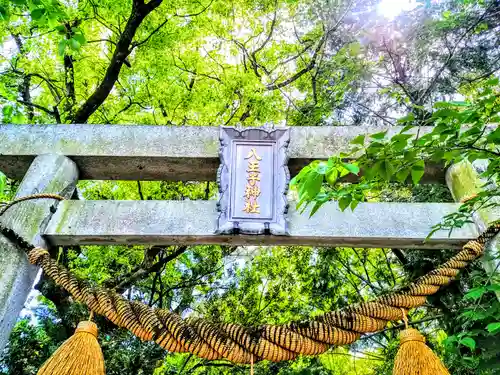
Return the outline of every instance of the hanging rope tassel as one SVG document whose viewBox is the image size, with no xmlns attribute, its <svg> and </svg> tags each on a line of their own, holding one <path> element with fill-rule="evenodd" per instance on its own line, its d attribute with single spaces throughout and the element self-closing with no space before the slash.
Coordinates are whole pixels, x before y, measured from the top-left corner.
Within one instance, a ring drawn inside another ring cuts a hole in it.
<svg viewBox="0 0 500 375">
<path fill-rule="evenodd" d="M 403 318 L 406 328 L 400 334 L 400 348 L 396 356 L 393 372 L 393 375 L 451 375 L 440 360 L 425 343 L 425 337 L 417 330 L 412 328 L 408 328 L 408 324 L 406 315 L 403 311 Z"/>
<path fill-rule="evenodd" d="M 79 323 L 74 335 L 65 341 L 57 350 L 44 364 L 36 375 L 105 375 L 105 368 L 103 354 L 97 339 L 98 331 L 96 324 L 90 321 L 83 321 Z"/>
</svg>

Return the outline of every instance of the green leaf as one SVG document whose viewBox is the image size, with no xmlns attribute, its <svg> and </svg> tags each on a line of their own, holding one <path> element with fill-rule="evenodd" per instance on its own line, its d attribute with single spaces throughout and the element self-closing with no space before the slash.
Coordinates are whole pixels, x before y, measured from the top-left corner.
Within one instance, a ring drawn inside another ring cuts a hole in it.
<svg viewBox="0 0 500 375">
<path fill-rule="evenodd" d="M 16 124 L 21 124 L 26 122 L 26 117 L 20 112 L 18 110 L 12 118 L 12 122 Z"/>
<path fill-rule="evenodd" d="M 328 172 L 329 168 L 327 163 L 323 162 L 320 162 L 316 165 L 315 170 L 318 174 L 324 175 Z"/>
<path fill-rule="evenodd" d="M 469 321 L 475 321 L 482 320 L 488 318 L 489 315 L 486 313 L 481 311 L 469 310 L 467 311 L 466 311 L 459 316 L 462 318 L 464 318 Z"/>
<path fill-rule="evenodd" d="M 394 167 L 389 159 L 384 159 L 384 160 L 377 162 L 374 166 L 374 167 L 381 177 L 387 181 L 389 181 L 394 174 L 395 170 L 394 171 Z"/>
<path fill-rule="evenodd" d="M 500 322 L 495 322 L 497 323 L 491 323 L 485 328 L 489 331 L 488 332 L 495 334 L 499 332 L 500 332 Z"/>
<path fill-rule="evenodd" d="M 13 109 L 13 107 L 9 105 L 4 105 L 2 109 L 3 116 L 8 117 L 10 117 L 12 115 L 14 107 Z"/>
<path fill-rule="evenodd" d="M 363 146 L 365 141 L 365 135 L 360 135 L 356 137 L 349 143 L 356 145 L 360 145 Z"/>
<path fill-rule="evenodd" d="M 290 181 L 290 185 L 295 185 L 300 181 L 307 176 L 307 175 L 312 169 L 310 165 L 308 165 L 301 169 L 301 171 Z"/>
<path fill-rule="evenodd" d="M 42 8 L 36 8 L 31 11 L 31 18 L 35 21 L 39 21 L 45 13 L 46 11 L 46 9 Z"/>
<path fill-rule="evenodd" d="M 415 116 L 413 113 L 409 113 L 408 115 L 401 118 L 396 121 L 399 123 L 403 123 L 412 122 L 415 120 Z M 414 127 L 414 126 L 410 124 L 411 125 L 406 125 L 400 133 L 403 133 L 408 130 Z"/>
<path fill-rule="evenodd" d="M 450 125 L 447 123 L 443 122 L 437 125 L 437 126 L 433 128 L 432 133 L 433 134 L 440 134 L 450 129 Z"/>
<path fill-rule="evenodd" d="M 320 192 L 323 180 L 323 176 L 312 170 L 308 175 L 307 179 L 305 180 L 301 189 L 301 195 L 306 195 L 309 200 L 313 200 L 319 192 Z"/>
<path fill-rule="evenodd" d="M 487 135 L 486 141 L 489 143 L 500 144 L 500 127 L 497 127 L 495 131 L 494 131 Z"/>
<path fill-rule="evenodd" d="M 326 201 L 320 200 L 322 201 L 315 201 L 315 203 L 309 215 L 309 217 L 312 217 L 325 202 Z"/>
<path fill-rule="evenodd" d="M 351 195 L 349 195 L 342 197 L 338 202 L 339 204 L 339 208 L 342 210 L 340 211 L 345 211 L 345 210 L 351 203 L 352 199 Z"/>
<path fill-rule="evenodd" d="M 465 293 L 464 299 L 471 299 L 475 300 L 480 298 L 483 294 L 487 292 L 487 288 L 483 286 L 484 287 L 480 287 L 472 289 L 466 294 Z"/>
<path fill-rule="evenodd" d="M 412 165 L 411 172 L 412 180 L 414 185 L 417 185 L 423 176 L 425 171 L 425 164 L 423 160 L 418 160 L 417 162 Z"/>
<path fill-rule="evenodd" d="M 0 20 L 8 20 L 9 16 L 8 10 L 4 6 L 0 5 Z"/>
<path fill-rule="evenodd" d="M 352 56 L 358 56 L 361 52 L 361 45 L 357 42 L 353 43 L 352 42 L 348 49 L 349 54 Z"/>
<path fill-rule="evenodd" d="M 449 108 L 450 106 L 451 105 L 447 102 L 437 102 L 432 106 L 437 109 L 444 108 Z"/>
<path fill-rule="evenodd" d="M 500 284 L 491 284 L 486 287 L 488 291 L 500 291 Z"/>
<path fill-rule="evenodd" d="M 409 150 L 404 152 L 404 160 L 407 161 L 411 162 L 414 161 L 417 155 L 417 152 L 414 150 Z"/>
<path fill-rule="evenodd" d="M 309 204 L 305 202 L 307 202 L 307 196 L 305 196 L 301 198 L 298 202 L 296 206 L 297 211 L 299 210 L 304 203 L 306 203 L 306 207 L 305 205 L 304 210 L 307 206 Z"/>
<path fill-rule="evenodd" d="M 470 106 L 470 104 L 464 101 L 449 101 L 450 105 L 455 106 L 462 107 L 466 107 Z"/>
<path fill-rule="evenodd" d="M 47 18 L 48 24 L 49 29 L 50 28 L 55 28 L 57 27 L 59 23 L 58 19 L 57 14 L 51 13 L 50 12 Z"/>
<path fill-rule="evenodd" d="M 68 41 L 70 41 L 70 45 L 73 50 L 77 51 L 79 50 L 81 45 L 75 38 L 72 38 Z"/>
<path fill-rule="evenodd" d="M 432 132 L 421 137 L 417 140 L 415 141 L 416 145 L 421 146 L 425 146 L 429 143 L 432 142 L 433 136 Z"/>
<path fill-rule="evenodd" d="M 334 167 L 331 171 L 326 174 L 325 178 L 328 184 L 329 184 L 332 186 L 334 186 L 337 181 L 338 177 L 338 170 L 335 168 Z"/>
<path fill-rule="evenodd" d="M 500 79 L 497 77 L 493 77 L 495 78 L 492 78 L 485 82 L 485 85 L 490 86 L 496 86 L 500 83 Z"/>
<path fill-rule="evenodd" d="M 350 172 L 353 174 L 358 175 L 360 171 L 360 169 L 358 165 L 349 163 L 343 163 L 343 167 L 344 167 Z"/>
<path fill-rule="evenodd" d="M 407 180 L 410 173 L 410 170 L 408 169 L 403 169 L 399 171 L 398 171 L 396 175 L 396 180 L 402 183 L 403 183 Z"/>
<path fill-rule="evenodd" d="M 373 134 L 370 135 L 371 138 L 378 140 L 384 139 L 387 133 L 387 131 L 383 131 L 385 132 L 381 132 Z"/>
<path fill-rule="evenodd" d="M 78 33 L 74 35 L 73 38 L 74 39 L 81 45 L 84 45 L 86 43 L 86 39 L 84 35 L 82 33 Z"/>
<path fill-rule="evenodd" d="M 58 52 L 60 56 L 64 56 L 65 51 L 67 44 L 67 40 L 65 39 L 60 40 L 60 41 L 58 45 Z"/>
<path fill-rule="evenodd" d="M 451 150 L 453 151 L 448 151 L 444 153 L 443 158 L 448 162 L 454 161 L 461 156 L 461 151 L 459 150 Z"/>
<path fill-rule="evenodd" d="M 444 109 L 440 109 L 432 114 L 432 117 L 436 119 L 438 118 L 442 118 L 445 119 L 449 117 L 457 117 L 458 113 L 457 111 L 449 108 L 442 108 Z"/>
<path fill-rule="evenodd" d="M 5 186 L 6 181 L 6 177 L 0 170 L 0 194 L 4 194 L 3 193 Z"/>
<path fill-rule="evenodd" d="M 368 147 L 367 149 L 367 153 L 370 154 L 374 154 L 379 152 L 386 146 L 382 143 L 378 142 L 371 142 Z"/>
<path fill-rule="evenodd" d="M 408 143 L 408 140 L 414 136 L 411 134 L 398 134 L 391 139 L 393 149 L 399 152 L 403 150 L 407 147 Z"/>
<path fill-rule="evenodd" d="M 353 210 L 357 207 L 360 202 L 356 200 L 353 199 L 351 202 L 350 206 L 351 210 Z"/>
<path fill-rule="evenodd" d="M 458 342 L 461 344 L 471 349 L 471 350 L 475 350 L 476 346 L 476 343 L 474 339 L 470 337 L 464 337 Z"/>
<path fill-rule="evenodd" d="M 416 127 L 412 125 L 406 125 L 400 132 L 400 134 L 404 133 Z"/>
</svg>

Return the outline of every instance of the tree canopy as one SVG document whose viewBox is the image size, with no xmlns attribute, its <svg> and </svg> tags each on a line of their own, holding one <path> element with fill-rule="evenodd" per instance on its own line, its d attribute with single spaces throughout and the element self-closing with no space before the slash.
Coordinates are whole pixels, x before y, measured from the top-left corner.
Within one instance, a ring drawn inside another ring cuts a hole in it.
<svg viewBox="0 0 500 375">
<path fill-rule="evenodd" d="M 471 211 L 498 196 L 500 161 L 498 119 L 500 104 L 498 33 L 500 29 L 500 4 L 494 0 L 412 0 L 410 9 L 388 18 L 383 11 L 399 2 L 383 0 L 232 0 L 170 0 L 0 0 L 0 103 L 2 123 L 59 124 L 66 123 L 179 125 L 290 126 L 369 126 L 374 132 L 354 141 L 352 155 L 335 155 L 326 163 L 312 163 L 294 180 L 298 196 L 317 210 L 326 200 L 337 199 L 343 209 L 354 209 L 359 201 L 452 202 L 445 185 L 419 185 L 427 162 L 453 163 L 462 160 L 489 159 L 485 177 L 496 187 L 470 201 L 467 210 L 444 219 L 443 227 L 459 226 Z M 92 284 L 115 288 L 130 299 L 171 310 L 183 316 L 203 316 L 213 321 L 246 324 L 281 323 L 300 319 L 369 299 L 427 272 L 448 257 L 452 251 L 297 247 L 239 248 L 212 246 L 76 246 L 51 249 L 53 257 Z M 500 369 L 500 303 L 494 294 L 500 288 L 476 263 L 461 279 L 429 300 L 427 305 L 411 313 L 410 320 L 426 335 L 431 347 L 443 358 L 453 374 L 496 374 Z M 73 303 L 69 295 L 42 274 L 26 310 L 13 331 L 8 347 L 0 358 L 0 374 L 36 374 L 37 369 L 88 314 L 86 307 Z M 188 354 L 168 354 L 153 343 L 143 342 L 104 319 L 97 317 L 108 374 L 227 374 L 248 373 L 248 367 L 222 361 L 206 362 Z M 365 337 L 349 347 L 336 348 L 316 358 L 302 357 L 292 362 L 256 364 L 255 374 L 390 374 L 398 343 L 398 326 Z M 79 181 L 78 190 L 81 199 L 174 199 L 217 199 L 215 182 L 127 181 Z M 9 200 L 19 183 L 0 174 L 0 200 Z M 359 173 L 360 168 L 373 171 L 355 184 L 345 184 L 342 175 Z M 406 125 L 406 130 L 392 137 L 376 130 L 380 126 Z M 432 133 L 414 140 L 408 135 L 424 125 L 433 127 Z M 354 155 L 358 162 L 345 162 Z"/>
</svg>

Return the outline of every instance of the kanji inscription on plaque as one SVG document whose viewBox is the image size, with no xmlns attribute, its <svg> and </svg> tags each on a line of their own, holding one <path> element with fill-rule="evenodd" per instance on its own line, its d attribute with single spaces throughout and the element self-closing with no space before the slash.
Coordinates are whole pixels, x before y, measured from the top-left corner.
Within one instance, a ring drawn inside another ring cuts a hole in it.
<svg viewBox="0 0 500 375">
<path fill-rule="evenodd" d="M 287 149 L 289 141 L 289 131 L 286 127 L 271 130 L 259 128 L 238 129 L 230 127 L 221 127 L 220 139 L 221 143 L 220 153 L 221 163 L 218 173 L 219 193 L 217 229 L 216 233 L 235 234 L 265 234 L 284 235 L 288 234 L 286 221 L 287 205 L 286 194 L 288 190 L 289 179 Z"/>
</svg>

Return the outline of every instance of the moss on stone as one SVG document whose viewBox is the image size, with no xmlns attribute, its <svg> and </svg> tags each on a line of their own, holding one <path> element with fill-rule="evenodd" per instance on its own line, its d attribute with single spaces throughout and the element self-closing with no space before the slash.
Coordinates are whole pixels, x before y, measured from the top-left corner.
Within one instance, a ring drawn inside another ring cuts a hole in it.
<svg viewBox="0 0 500 375">
<path fill-rule="evenodd" d="M 0 307 L 6 306 L 8 299 L 12 292 L 16 278 L 13 274 L 14 274 L 14 270 L 19 269 L 21 259 L 12 245 L 9 245 L 8 240 L 3 237 L 0 241 L 0 275 L 2 275 L 2 281 L 0 284 Z"/>
<path fill-rule="evenodd" d="M 58 224 L 56 228 L 56 233 L 61 233 L 62 229 L 65 225 L 66 221 L 67 221 L 70 214 L 69 206 L 67 205 L 63 202 L 61 202 L 58 206 L 57 212 L 58 218 Z"/>
<path fill-rule="evenodd" d="M 463 161 L 451 167 L 447 174 L 448 185 L 455 200 L 459 201 L 478 193 L 482 184 L 478 174 L 470 162 Z"/>
</svg>

